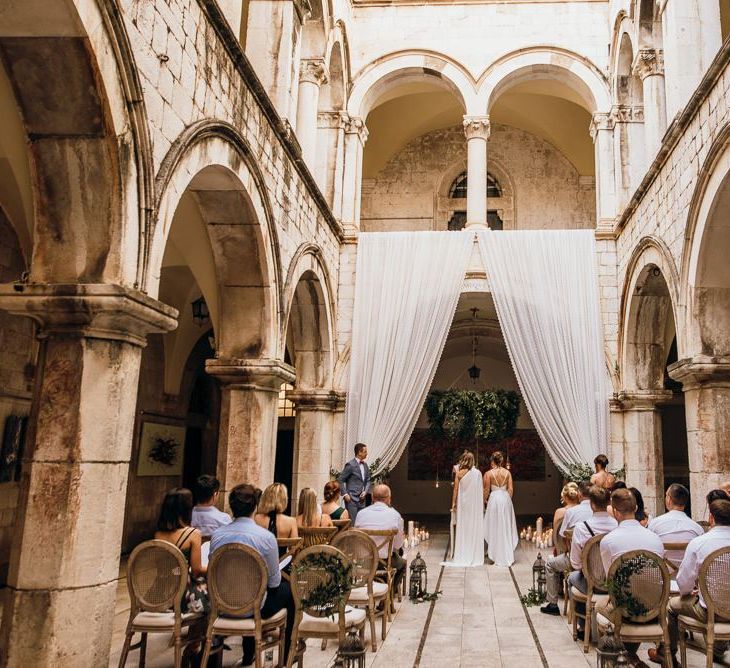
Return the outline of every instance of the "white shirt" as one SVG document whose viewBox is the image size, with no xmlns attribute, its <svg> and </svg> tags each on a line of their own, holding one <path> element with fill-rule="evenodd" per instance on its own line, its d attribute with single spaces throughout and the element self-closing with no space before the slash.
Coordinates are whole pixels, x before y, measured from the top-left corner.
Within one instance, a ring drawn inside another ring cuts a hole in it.
<svg viewBox="0 0 730 668">
<path fill-rule="evenodd" d="M 377 502 L 357 512 L 354 528 L 360 528 L 382 530 L 395 529 L 399 532 L 394 536 L 393 545 L 394 552 L 404 545 L 404 522 L 402 517 L 398 511 L 382 502 Z M 387 557 L 387 548 L 380 548 L 379 555 L 382 559 Z"/>
<path fill-rule="evenodd" d="M 226 513 L 221 511 L 214 506 L 194 506 L 192 513 L 191 526 L 199 529 L 203 537 L 210 537 L 215 529 L 230 524 L 232 520 L 230 516 Z"/>
<path fill-rule="evenodd" d="M 711 552 L 724 547 L 730 547 L 730 526 L 715 526 L 706 533 L 691 540 L 687 548 L 676 578 L 680 593 L 684 595 L 691 594 L 697 581 L 702 563 Z M 706 608 L 705 602 L 700 594 L 700 604 Z"/>
<path fill-rule="evenodd" d="M 663 558 L 665 553 L 662 541 L 655 533 L 644 527 L 635 519 L 621 521 L 617 528 L 607 534 L 601 542 L 601 556 L 606 574 L 614 560 L 625 553 L 636 550 L 644 550 L 652 552 Z"/>
<path fill-rule="evenodd" d="M 568 508 L 564 515 L 559 532 L 560 536 L 565 536 L 565 531 L 574 527 L 577 523 L 588 519 L 592 516 L 593 512 L 590 504 L 590 500 L 585 499 L 575 506 Z"/>
<path fill-rule="evenodd" d="M 572 568 L 579 571 L 582 567 L 582 551 L 587 543 L 593 536 L 606 534 L 613 530 L 618 526 L 618 522 L 606 512 L 594 512 L 591 518 L 580 522 L 574 526 L 574 530 L 571 547 L 570 557 Z M 586 521 L 593 532 L 592 535 L 586 526 Z"/>
<path fill-rule="evenodd" d="M 672 510 L 655 518 L 650 521 L 648 528 L 659 536 L 663 543 L 680 542 L 688 542 L 699 536 L 704 535 L 704 529 L 697 523 L 687 516 L 685 512 L 678 510 Z M 667 559 L 678 566 L 682 561 L 684 556 L 684 552 L 680 550 L 672 550 L 667 552 Z"/>
</svg>

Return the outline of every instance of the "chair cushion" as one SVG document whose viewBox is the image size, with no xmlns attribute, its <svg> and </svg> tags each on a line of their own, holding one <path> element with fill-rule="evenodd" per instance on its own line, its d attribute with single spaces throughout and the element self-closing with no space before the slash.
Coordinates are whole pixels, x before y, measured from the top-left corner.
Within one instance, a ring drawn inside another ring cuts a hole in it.
<svg viewBox="0 0 730 668">
<path fill-rule="evenodd" d="M 348 600 L 349 602 L 353 603 L 368 602 L 367 586 L 363 586 L 351 590 Z M 376 600 L 387 595 L 388 589 L 388 585 L 384 583 L 374 582 L 373 585 L 373 595 Z"/>
<path fill-rule="evenodd" d="M 592 599 L 593 605 L 596 607 L 600 606 L 601 607 L 605 607 L 608 605 L 610 598 L 608 594 L 593 594 Z"/>
<path fill-rule="evenodd" d="M 587 599 L 586 594 L 583 593 L 574 587 L 571 587 L 571 596 L 577 601 L 581 602 L 585 602 Z"/>
<path fill-rule="evenodd" d="M 218 616 L 214 623 L 214 632 L 221 635 L 226 634 L 234 635 L 239 633 L 250 632 L 255 632 L 255 622 L 253 618 L 238 618 L 224 617 Z M 269 618 L 262 620 L 262 628 L 266 629 L 272 627 L 279 625 L 285 621 L 287 616 L 287 609 L 282 609 Z"/>
<path fill-rule="evenodd" d="M 644 624 L 640 624 L 622 623 L 620 635 L 622 640 L 636 638 L 654 637 L 661 638 L 664 634 L 661 626 L 657 621 Z M 598 624 L 600 628 L 604 628 L 613 623 L 603 615 L 599 613 L 597 617 Z"/>
<path fill-rule="evenodd" d="M 134 618 L 133 625 L 137 626 L 164 629 L 172 629 L 174 626 L 174 612 L 164 612 L 160 613 L 154 612 L 140 612 Z M 182 615 L 182 624 L 189 623 L 202 617 L 201 613 L 186 613 Z"/>
<path fill-rule="evenodd" d="M 299 626 L 300 633 L 330 633 L 337 634 L 339 627 L 337 617 L 328 617 L 318 618 L 305 613 Z M 366 618 L 366 611 L 362 609 L 349 609 L 345 615 L 345 626 L 348 628 L 362 624 Z"/>
<path fill-rule="evenodd" d="M 679 620 L 684 626 L 690 629 L 702 632 L 706 627 L 706 625 L 699 621 L 691 617 L 680 615 Z M 730 622 L 717 622 L 714 624 L 715 634 L 718 635 L 730 635 Z"/>
</svg>

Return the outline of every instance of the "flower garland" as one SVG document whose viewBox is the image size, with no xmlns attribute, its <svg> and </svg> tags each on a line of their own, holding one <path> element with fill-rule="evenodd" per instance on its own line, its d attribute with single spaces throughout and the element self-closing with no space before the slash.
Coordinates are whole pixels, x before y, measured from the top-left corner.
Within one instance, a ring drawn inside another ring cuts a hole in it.
<svg viewBox="0 0 730 668">
<path fill-rule="evenodd" d="M 631 577 L 641 572 L 648 567 L 658 567 L 657 559 L 641 554 L 629 559 L 623 560 L 617 569 L 612 580 L 608 581 L 608 591 L 615 603 L 616 607 L 620 609 L 630 617 L 640 617 L 646 614 L 648 610 L 644 604 L 633 596 L 631 592 Z"/>
<path fill-rule="evenodd" d="M 307 596 L 301 599 L 302 608 L 314 609 L 326 616 L 333 616 L 340 606 L 345 604 L 352 586 L 352 565 L 335 554 L 321 553 L 312 553 L 299 562 L 294 570 L 297 576 L 303 576 L 309 571 L 321 571 L 326 573 L 327 577 L 313 587 Z"/>
</svg>

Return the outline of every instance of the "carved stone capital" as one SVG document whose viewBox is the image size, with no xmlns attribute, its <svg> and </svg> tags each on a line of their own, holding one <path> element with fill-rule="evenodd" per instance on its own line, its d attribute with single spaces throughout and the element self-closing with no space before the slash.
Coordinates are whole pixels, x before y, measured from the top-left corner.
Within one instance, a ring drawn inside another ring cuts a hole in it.
<svg viewBox="0 0 730 668">
<path fill-rule="evenodd" d="M 334 110 L 332 111 L 328 111 L 318 112 L 317 119 L 317 127 L 321 129 L 345 129 L 347 123 L 349 119 L 347 112 Z"/>
<path fill-rule="evenodd" d="M 610 113 L 594 113 L 592 117 L 589 130 L 592 140 L 595 141 L 599 131 L 613 131 L 615 123 Z"/>
<path fill-rule="evenodd" d="M 241 359 L 237 358 L 218 358 L 206 360 L 206 372 L 220 381 L 224 386 L 234 389 L 246 389 L 273 392 L 279 393 L 282 383 L 293 383 L 295 379 L 295 369 L 281 360 L 268 358 Z"/>
<path fill-rule="evenodd" d="M 659 406 L 671 402 L 674 393 L 670 390 L 658 390 L 645 390 L 623 391 L 619 393 L 615 398 L 618 402 L 622 410 L 647 411 L 657 410 Z"/>
<path fill-rule="evenodd" d="M 301 62 L 299 77 L 300 83 L 311 83 L 320 86 L 328 82 L 329 75 L 323 59 L 306 59 Z"/>
<path fill-rule="evenodd" d="M 644 121 L 644 113 L 643 106 L 637 105 L 613 105 L 611 112 L 611 116 L 615 123 L 639 123 Z"/>
<path fill-rule="evenodd" d="M 171 331 L 177 327 L 177 310 L 138 291 L 114 284 L 0 284 L 0 309 L 16 315 L 30 317 L 39 324 L 39 336 L 50 336 L 55 334 L 120 341 L 145 347 L 147 334 Z"/>
<path fill-rule="evenodd" d="M 683 384 L 683 391 L 694 389 L 701 386 L 712 387 L 730 387 L 730 357 L 713 357 L 702 355 L 696 357 L 679 360 L 668 367 L 668 373 L 672 379 Z"/>
<path fill-rule="evenodd" d="M 467 141 L 474 138 L 484 139 L 485 141 L 490 137 L 491 128 L 489 116 L 463 116 L 463 127 Z"/>
<path fill-rule="evenodd" d="M 308 390 L 292 390 L 287 392 L 287 397 L 294 405 L 297 411 L 316 411 L 335 412 L 341 409 L 344 404 L 345 398 L 345 393 L 333 390 L 317 389 L 312 389 Z"/>
<path fill-rule="evenodd" d="M 349 117 L 345 123 L 345 134 L 357 134 L 363 146 L 367 140 L 368 134 L 367 128 L 363 119 L 359 117 Z"/>
<path fill-rule="evenodd" d="M 638 76 L 643 80 L 649 76 L 664 75 L 664 70 L 663 51 L 651 48 L 641 48 L 638 52 L 633 65 L 633 73 Z"/>
</svg>

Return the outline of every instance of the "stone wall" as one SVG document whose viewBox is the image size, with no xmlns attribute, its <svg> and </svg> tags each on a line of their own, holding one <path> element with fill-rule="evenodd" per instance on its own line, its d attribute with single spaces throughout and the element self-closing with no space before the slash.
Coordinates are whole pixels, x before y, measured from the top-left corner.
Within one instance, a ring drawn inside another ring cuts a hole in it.
<svg viewBox="0 0 730 668">
<path fill-rule="evenodd" d="M 507 229 L 574 229 L 595 227 L 595 190 L 593 177 L 581 177 L 571 163 L 548 142 L 517 128 L 493 123 L 488 146 L 488 168 L 499 180 L 504 195 L 500 198 L 489 201 L 489 208 L 497 209 Z M 364 180 L 361 225 L 362 231 L 384 231 L 446 229 L 450 208 L 465 209 L 465 201 L 458 204 L 448 202 L 448 190 L 453 176 L 466 169 L 466 142 L 462 128 L 455 127 L 428 133 L 410 142 L 391 159 L 375 178 Z"/>
</svg>

